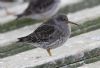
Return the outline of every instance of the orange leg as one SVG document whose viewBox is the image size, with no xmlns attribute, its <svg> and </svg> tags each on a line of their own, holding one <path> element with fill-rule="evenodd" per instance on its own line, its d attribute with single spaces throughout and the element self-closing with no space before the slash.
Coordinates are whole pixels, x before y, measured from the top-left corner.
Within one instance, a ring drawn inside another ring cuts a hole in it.
<svg viewBox="0 0 100 68">
<path fill-rule="evenodd" d="M 52 49 L 47 49 L 47 51 L 50 57 L 51 55 L 52 57 L 51 51 L 50 50 Z"/>
</svg>

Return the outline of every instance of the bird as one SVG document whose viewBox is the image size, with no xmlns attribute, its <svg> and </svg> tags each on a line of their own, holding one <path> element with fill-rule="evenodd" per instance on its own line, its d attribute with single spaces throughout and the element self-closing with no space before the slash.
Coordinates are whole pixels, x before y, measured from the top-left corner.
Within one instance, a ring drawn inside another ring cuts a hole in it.
<svg viewBox="0 0 100 68">
<path fill-rule="evenodd" d="M 57 13 L 60 8 L 60 6 L 59 8 L 61 0 L 25 0 L 25 2 L 29 2 L 28 6 L 21 14 L 17 14 L 7 11 L 7 15 L 13 15 L 17 16 L 17 19 L 28 18 L 39 20 L 44 20 L 48 19 Z"/>
<path fill-rule="evenodd" d="M 51 49 L 54 49 L 58 47 L 63 45 L 67 40 L 70 36 L 71 34 L 71 30 L 70 23 L 73 24 L 77 25 L 78 27 L 79 25 L 73 22 L 69 21 L 67 15 L 63 14 L 60 14 L 56 15 L 46 21 L 38 27 L 35 31 L 28 35 L 23 37 L 18 38 L 18 42 L 24 43 L 22 42 L 32 44 L 33 46 L 41 48 L 46 49 L 46 50 L 50 57 L 51 55 L 52 57 Z M 36 44 L 38 45 L 33 45 Z"/>
</svg>

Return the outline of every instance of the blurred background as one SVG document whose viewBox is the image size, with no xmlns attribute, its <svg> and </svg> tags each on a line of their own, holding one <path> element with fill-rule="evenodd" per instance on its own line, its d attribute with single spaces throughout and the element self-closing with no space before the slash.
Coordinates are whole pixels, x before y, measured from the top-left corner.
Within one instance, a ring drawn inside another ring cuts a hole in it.
<svg viewBox="0 0 100 68">
<path fill-rule="evenodd" d="M 28 2 L 24 0 L 0 0 L 0 58 L 4 58 L 10 56 L 15 55 L 22 52 L 33 49 L 34 48 L 36 47 L 30 46 L 26 46 L 29 44 L 12 43 L 19 37 L 21 37 L 27 35 L 35 30 L 42 22 L 40 21 L 28 19 L 15 20 L 16 18 L 16 16 L 12 15 L 6 15 L 5 7 L 10 11 L 16 13 L 14 14 L 19 14 L 23 12 L 27 7 L 28 6 Z M 58 13 L 66 13 L 64 14 L 68 15 L 69 20 L 77 23 L 81 25 L 82 26 L 81 29 L 83 30 L 79 30 L 79 28 L 75 26 L 72 27 L 72 33 L 71 37 L 72 37 L 85 33 L 99 29 L 100 29 L 100 0 L 61 0 L 60 8 L 61 6 L 61 8 Z M 100 40 L 100 37 L 99 38 Z"/>
</svg>

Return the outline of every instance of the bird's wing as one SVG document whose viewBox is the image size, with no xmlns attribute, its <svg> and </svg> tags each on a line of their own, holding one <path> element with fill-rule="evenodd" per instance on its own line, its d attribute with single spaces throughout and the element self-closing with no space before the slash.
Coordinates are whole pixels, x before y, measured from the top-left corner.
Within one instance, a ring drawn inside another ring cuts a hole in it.
<svg viewBox="0 0 100 68">
<path fill-rule="evenodd" d="M 36 29 L 34 32 L 29 35 L 25 37 L 19 38 L 19 42 L 27 42 L 31 43 L 31 42 L 35 43 L 36 41 L 36 43 L 41 42 L 47 42 L 51 43 L 54 42 L 59 39 L 59 35 L 61 35 L 61 32 L 53 26 L 49 25 L 45 24 L 47 25 L 43 25 Z"/>
<path fill-rule="evenodd" d="M 49 10 L 51 5 L 53 7 L 52 3 L 53 5 L 55 3 L 54 0 L 30 0 L 28 8 L 21 14 L 17 16 L 19 16 L 19 18 L 24 16 L 31 15 L 32 15 L 33 12 L 33 14 L 36 13 L 34 14 L 38 13 L 42 13 L 46 11 L 46 9 L 48 9 L 49 7 Z"/>
<path fill-rule="evenodd" d="M 28 36 L 34 36 L 35 39 L 36 37 L 36 41 L 39 42 L 46 42 L 50 41 L 51 38 L 52 40 L 53 34 L 54 34 L 56 30 L 54 26 L 48 25 L 43 25 L 41 26 L 37 29 L 33 32 L 35 33 L 33 33 Z"/>
<path fill-rule="evenodd" d="M 29 0 L 29 5 L 28 6 L 22 14 L 17 15 L 18 19 L 19 18 L 30 15 L 34 12 L 34 6 L 36 2 L 36 0 Z"/>
</svg>

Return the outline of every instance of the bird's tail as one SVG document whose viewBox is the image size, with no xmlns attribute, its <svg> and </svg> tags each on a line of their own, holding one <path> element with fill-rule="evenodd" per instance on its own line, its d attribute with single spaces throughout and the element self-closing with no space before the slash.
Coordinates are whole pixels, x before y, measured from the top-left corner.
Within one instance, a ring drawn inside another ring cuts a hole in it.
<svg viewBox="0 0 100 68">
<path fill-rule="evenodd" d="M 18 38 L 18 41 L 16 42 L 36 42 L 37 40 L 35 37 L 31 38 L 30 36 L 26 36 L 24 37 Z"/>
<path fill-rule="evenodd" d="M 19 37 L 17 42 L 25 42 L 26 40 L 26 38 L 25 37 L 21 37 L 20 39 Z"/>
</svg>

